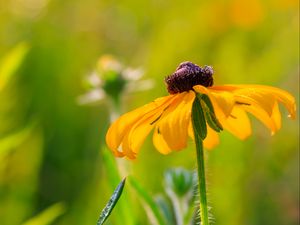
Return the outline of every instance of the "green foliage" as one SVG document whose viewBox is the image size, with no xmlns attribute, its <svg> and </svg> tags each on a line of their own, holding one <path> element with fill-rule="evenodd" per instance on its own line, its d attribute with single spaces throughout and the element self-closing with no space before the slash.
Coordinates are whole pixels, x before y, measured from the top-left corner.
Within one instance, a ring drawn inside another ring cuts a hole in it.
<svg viewBox="0 0 300 225">
<path fill-rule="evenodd" d="M 123 179 L 116 188 L 107 204 L 104 209 L 103 209 L 97 222 L 97 225 L 102 225 L 107 220 L 111 213 L 118 201 L 122 194 L 126 179 Z"/>
<path fill-rule="evenodd" d="M 173 224 L 179 224 L 177 225 L 184 224 L 188 225 L 191 224 L 196 224 L 193 217 L 196 207 L 195 200 L 196 202 L 197 184 L 195 179 L 194 173 L 185 169 L 181 168 L 174 168 L 166 171 L 164 177 L 164 190 L 167 196 L 171 202 L 172 210 L 175 221 Z"/>
<path fill-rule="evenodd" d="M 139 196 L 144 202 L 145 204 L 145 208 L 147 209 L 150 221 L 152 222 L 150 223 L 161 225 L 166 225 L 167 220 L 165 220 L 162 216 L 162 212 L 161 212 L 159 207 L 158 206 L 155 202 L 151 195 L 147 193 L 147 191 L 139 184 L 137 180 L 136 181 L 133 177 L 129 177 L 129 181 L 131 185 Z"/>
<path fill-rule="evenodd" d="M 211 128 L 217 132 L 219 132 L 224 129 L 222 127 L 222 126 L 218 120 L 215 114 L 213 106 L 208 96 L 203 94 L 201 95 L 197 94 L 197 98 L 200 100 L 201 106 L 205 114 L 205 119 L 207 123 Z"/>
<path fill-rule="evenodd" d="M 21 144 L 28 138 L 32 131 L 33 127 L 34 126 L 30 125 L 12 134 L 6 136 L 0 139 L 0 164 L 2 160 L 4 160 L 7 155 Z"/>
<path fill-rule="evenodd" d="M 29 49 L 29 47 L 27 43 L 23 42 L 18 44 L 4 56 L 0 59 L 0 91 L 7 85 L 9 81 L 16 72 L 19 67 L 23 61 Z"/>
<path fill-rule="evenodd" d="M 197 98 L 195 98 L 192 108 L 192 118 L 193 128 L 195 132 L 194 133 L 195 136 L 199 136 L 203 141 L 206 138 L 207 134 L 207 130 L 205 116 L 199 99 Z"/>
<path fill-rule="evenodd" d="M 195 131 L 195 135 L 199 135 L 203 141 L 206 137 L 207 133 L 207 124 L 214 130 L 218 132 L 222 131 L 223 130 L 222 126 L 219 122 L 215 114 L 214 109 L 210 100 L 208 96 L 203 94 L 197 94 L 197 96 L 194 101 L 193 103 L 192 114 L 192 118 Z"/>
<path fill-rule="evenodd" d="M 151 196 L 144 187 L 143 187 L 132 177 L 129 178 L 130 183 L 138 195 L 142 203 L 143 207 L 146 211 L 151 224 L 176 225 L 194 225 L 198 224 L 198 210 L 195 201 L 197 201 L 197 183 L 193 172 L 182 168 L 173 168 L 167 170 L 164 175 L 164 191 L 158 195 L 154 197 Z"/>
<path fill-rule="evenodd" d="M 119 185 L 120 176 L 117 163 L 116 160 L 111 152 L 106 148 L 105 147 L 102 153 L 104 166 L 105 166 L 105 171 L 107 175 L 107 180 L 111 191 L 112 190 L 114 189 L 116 185 L 120 186 L 119 191 L 122 191 L 125 184 L 125 178 Z M 116 216 L 115 219 L 117 224 L 120 223 L 125 223 L 129 225 L 135 225 L 137 220 L 133 210 L 132 203 L 129 195 L 128 192 L 124 192 L 126 193 L 123 193 L 123 201 L 118 202 L 118 207 L 115 211 Z M 118 200 L 117 198 L 116 201 Z"/>
<path fill-rule="evenodd" d="M 197 208 L 195 205 L 195 200 L 197 199 L 195 195 L 196 191 L 194 187 L 198 187 L 194 179 L 194 176 L 192 172 L 181 168 L 176 168 L 174 169 L 170 169 L 165 172 L 164 180 L 165 188 L 163 193 L 159 195 L 154 198 L 148 193 L 146 189 L 139 184 L 137 180 L 130 176 L 129 180 L 131 185 L 138 195 L 142 203 L 143 207 L 146 211 L 151 224 L 168 225 L 194 225 L 198 223 L 197 216 L 195 217 Z"/>
<path fill-rule="evenodd" d="M 65 213 L 65 205 L 62 203 L 56 203 L 43 211 L 37 215 L 30 219 L 21 225 L 48 225 L 53 224 L 54 220 L 58 217 Z"/>
</svg>

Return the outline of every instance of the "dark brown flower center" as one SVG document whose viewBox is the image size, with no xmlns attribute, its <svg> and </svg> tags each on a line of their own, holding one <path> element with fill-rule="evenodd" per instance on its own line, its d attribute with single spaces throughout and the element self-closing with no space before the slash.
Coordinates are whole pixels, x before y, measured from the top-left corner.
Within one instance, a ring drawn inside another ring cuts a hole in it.
<svg viewBox="0 0 300 225">
<path fill-rule="evenodd" d="M 172 94 L 180 93 L 186 91 L 193 90 L 193 86 L 198 85 L 202 85 L 206 87 L 212 86 L 213 84 L 213 71 L 212 67 L 208 66 L 206 66 L 202 68 L 197 65 L 190 62 L 182 62 L 178 67 L 174 73 L 166 77 L 165 80 L 167 87 L 169 93 Z"/>
</svg>

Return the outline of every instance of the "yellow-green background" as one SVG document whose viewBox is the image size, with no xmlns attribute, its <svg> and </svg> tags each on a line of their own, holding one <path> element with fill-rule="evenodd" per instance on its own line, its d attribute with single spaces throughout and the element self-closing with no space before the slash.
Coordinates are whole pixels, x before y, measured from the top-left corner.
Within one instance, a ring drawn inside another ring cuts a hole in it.
<svg viewBox="0 0 300 225">
<path fill-rule="evenodd" d="M 93 70 L 99 57 L 104 54 L 113 54 L 126 65 L 144 68 L 146 79 L 152 79 L 156 82 L 152 90 L 125 96 L 124 112 L 167 94 L 163 81 L 164 77 L 172 72 L 180 62 L 189 60 L 200 65 L 212 65 L 215 70 L 215 83 L 220 85 L 227 83 L 254 83 L 276 86 L 289 91 L 298 99 L 299 71 L 299 6 L 297 0 L 217 0 L 209 1 L 149 0 L 145 1 L 131 0 L 118 1 L 82 0 L 0 0 L 0 59 L 20 43 L 26 43 L 30 49 L 13 77 L 0 92 L 0 225 L 15 225 L 20 224 L 55 203 L 64 202 L 66 212 L 52 224 L 64 225 L 95 224 L 102 207 L 108 199 L 112 190 L 108 187 L 107 170 L 103 167 L 101 149 L 109 122 L 109 111 L 105 103 L 92 106 L 79 106 L 76 101 L 77 97 L 85 92 L 82 82 L 84 76 Z M 282 108 L 283 123 L 281 131 L 271 137 L 269 131 L 258 122 L 253 120 L 253 135 L 245 141 L 238 140 L 226 132 L 221 133 L 221 144 L 215 149 L 206 153 L 207 174 L 209 199 L 216 225 L 270 225 L 274 224 L 297 225 L 299 220 L 299 158 L 298 121 L 288 120 L 286 110 Z M 132 174 L 152 195 L 162 191 L 162 177 L 165 169 L 177 166 L 195 169 L 195 160 L 192 145 L 184 151 L 166 156 L 161 155 L 153 148 L 150 137 L 143 146 L 137 160 L 128 163 L 125 174 Z M 148 224 L 146 215 L 133 192 L 134 213 L 128 217 L 138 218 L 138 224 Z M 119 215 L 117 208 L 108 222 L 115 225 Z M 8 141 L 1 141 L 12 134 L 18 134 Z"/>
</svg>

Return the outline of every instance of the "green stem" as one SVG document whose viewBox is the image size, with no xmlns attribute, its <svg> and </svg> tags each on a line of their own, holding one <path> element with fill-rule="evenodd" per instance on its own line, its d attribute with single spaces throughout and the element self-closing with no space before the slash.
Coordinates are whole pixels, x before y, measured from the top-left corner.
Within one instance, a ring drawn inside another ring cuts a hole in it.
<svg viewBox="0 0 300 225">
<path fill-rule="evenodd" d="M 196 151 L 197 155 L 198 179 L 199 186 L 200 204 L 200 209 L 201 225 L 209 225 L 208 215 L 208 211 L 206 194 L 206 190 L 205 171 L 204 160 L 203 143 L 202 139 L 198 136 L 200 135 L 195 135 Z"/>
</svg>

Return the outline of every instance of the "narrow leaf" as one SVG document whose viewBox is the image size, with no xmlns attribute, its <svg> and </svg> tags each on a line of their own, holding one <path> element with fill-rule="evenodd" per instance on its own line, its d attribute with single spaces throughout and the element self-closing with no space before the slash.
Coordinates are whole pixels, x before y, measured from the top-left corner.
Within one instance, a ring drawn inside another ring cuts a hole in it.
<svg viewBox="0 0 300 225">
<path fill-rule="evenodd" d="M 24 142 L 30 135 L 33 130 L 35 123 L 31 123 L 33 124 L 30 124 L 26 127 L 13 133 L 6 136 L 2 138 L 0 138 L 0 162 L 4 159 L 6 155 L 7 155 L 13 150 Z"/>
<path fill-rule="evenodd" d="M 20 43 L 17 45 L 1 59 L 0 60 L 0 91 L 6 86 L 9 81 L 21 64 L 25 57 L 27 52 L 28 52 L 29 48 L 27 43 Z"/>
<path fill-rule="evenodd" d="M 224 129 L 218 120 L 215 114 L 213 106 L 208 96 L 206 95 L 201 95 L 201 105 L 205 113 L 205 117 L 208 124 L 212 129 L 218 132 L 219 132 Z"/>
<path fill-rule="evenodd" d="M 192 110 L 192 122 L 195 135 L 197 135 L 203 140 L 205 139 L 207 135 L 207 131 L 206 122 L 203 110 L 199 99 L 196 97 L 193 103 Z"/>
<path fill-rule="evenodd" d="M 209 110 L 213 112 L 214 114 L 214 109 L 212 104 L 208 96 L 204 94 L 199 95 L 198 93 L 197 97 L 200 99 L 202 99 L 209 108 Z"/>
<path fill-rule="evenodd" d="M 155 201 L 160 210 L 160 211 L 165 219 L 166 224 L 168 225 L 172 225 L 176 224 L 176 220 L 175 218 L 173 206 L 169 200 L 163 195 L 160 195 L 155 197 Z"/>
<path fill-rule="evenodd" d="M 114 218 L 116 224 L 121 224 L 123 223 L 127 225 L 133 225 L 137 224 L 137 218 L 135 212 L 134 214 L 134 209 L 133 204 L 130 197 L 131 197 L 129 192 L 126 192 L 122 194 L 122 201 L 118 203 L 118 207 L 116 210 L 118 214 L 118 216 Z M 108 182 L 107 182 L 109 186 L 110 190 L 114 190 L 117 185 L 118 185 L 121 178 L 118 168 L 117 162 L 116 159 L 106 147 L 103 147 L 102 151 L 103 163 L 105 169 Z"/>
<path fill-rule="evenodd" d="M 201 100 L 201 105 L 205 114 L 205 118 L 208 124 L 211 128 L 217 132 L 220 132 L 222 130 L 222 126 L 221 125 L 214 114 L 210 111 L 206 104 L 202 101 Z"/>
<path fill-rule="evenodd" d="M 51 224 L 54 220 L 65 212 L 65 205 L 62 203 L 56 203 L 32 218 L 27 221 L 21 225 L 47 225 Z"/>
<path fill-rule="evenodd" d="M 160 210 L 158 206 L 153 199 L 144 189 L 136 180 L 131 177 L 130 176 L 129 181 L 131 185 L 142 199 L 148 207 L 145 207 L 151 210 L 151 215 L 155 216 L 154 217 L 154 218 L 159 225 L 166 225 L 166 223 L 163 218 Z"/>
<path fill-rule="evenodd" d="M 102 211 L 98 220 L 97 225 L 102 225 L 104 223 L 111 213 L 113 209 L 117 203 L 122 193 L 123 189 L 125 185 L 126 178 L 119 183 L 119 184 L 113 193 L 113 194 L 103 210 Z"/>
</svg>

